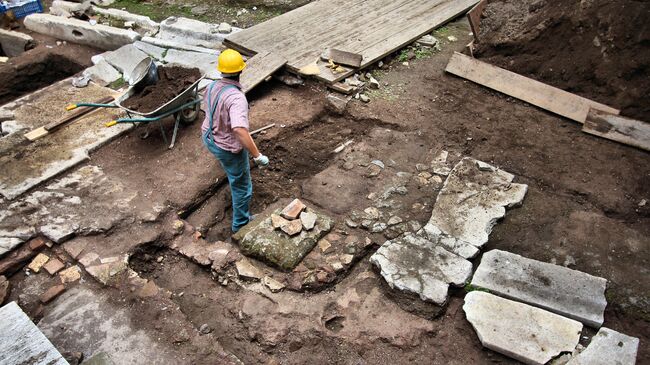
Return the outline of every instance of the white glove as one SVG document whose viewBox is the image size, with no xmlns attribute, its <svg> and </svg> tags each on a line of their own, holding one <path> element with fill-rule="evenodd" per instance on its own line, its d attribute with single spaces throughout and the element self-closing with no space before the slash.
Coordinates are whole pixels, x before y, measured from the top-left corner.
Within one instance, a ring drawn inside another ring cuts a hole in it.
<svg viewBox="0 0 650 365">
<path fill-rule="evenodd" d="M 264 167 L 269 165 L 269 158 L 266 156 L 262 154 L 259 155 L 259 156 L 253 159 L 257 166 L 260 167 Z"/>
</svg>

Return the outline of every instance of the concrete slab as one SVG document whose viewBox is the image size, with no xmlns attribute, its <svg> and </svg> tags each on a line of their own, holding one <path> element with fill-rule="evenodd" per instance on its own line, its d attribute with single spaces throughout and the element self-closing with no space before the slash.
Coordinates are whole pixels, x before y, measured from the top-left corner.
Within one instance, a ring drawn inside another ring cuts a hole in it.
<svg viewBox="0 0 650 365">
<path fill-rule="evenodd" d="M 119 80 L 123 75 L 112 66 L 104 59 L 103 59 L 95 65 L 84 70 L 83 73 L 84 76 L 88 76 L 92 81 L 100 85 L 105 86 Z"/>
<path fill-rule="evenodd" d="M 0 47 L 6 56 L 13 57 L 17 56 L 23 53 L 30 48 L 34 46 L 34 41 L 32 37 L 26 34 L 10 30 L 0 29 Z"/>
<path fill-rule="evenodd" d="M 0 164 L 3 172 L 0 176 L 0 193 L 9 199 L 13 199 L 35 186 L 89 158 L 89 153 L 134 127 L 130 124 L 119 124 L 110 128 L 105 128 L 104 123 L 115 119 L 120 113 L 115 109 L 99 109 L 86 115 L 46 136 L 28 144 L 23 134 L 65 116 L 65 106 L 74 101 L 94 101 L 113 94 L 113 90 L 92 83 L 84 88 L 73 87 L 69 78 L 5 105 L 3 108 L 14 113 L 15 130 L 10 134 L 0 139 Z"/>
<path fill-rule="evenodd" d="M 159 341 L 153 339 L 141 330 L 134 329 L 129 313 L 123 309 L 111 305 L 105 295 L 97 294 L 82 286 L 75 286 L 64 293 L 49 305 L 50 309 L 37 325 L 61 350 L 84 352 L 84 354 L 107 353 L 116 364 L 140 364 L 145 358 L 147 363 L 165 364 L 182 363 L 181 357 L 176 353 L 160 345 Z M 65 331 L 60 330 L 65 327 Z"/>
<path fill-rule="evenodd" d="M 602 327 L 592 339 L 589 345 L 581 352 L 570 360 L 566 365 L 609 365 L 613 364 L 620 365 L 635 365 L 639 343 L 639 339 L 615 331 L 608 328 Z"/>
<path fill-rule="evenodd" d="M 149 57 L 148 55 L 137 48 L 132 44 L 128 44 L 104 55 L 104 60 L 121 72 L 125 81 L 129 81 L 133 70 L 141 61 Z"/>
<path fill-rule="evenodd" d="M 219 32 L 219 25 L 207 23 L 192 19 L 180 17 L 170 17 L 161 22 L 158 37 L 165 40 L 169 40 L 190 45 L 199 46 L 210 48 L 219 48 L 225 38 L 228 34 L 223 34 Z M 232 28 L 230 34 L 234 33 L 241 29 L 236 28 Z"/>
<path fill-rule="evenodd" d="M 419 295 L 422 300 L 442 305 L 446 303 L 448 296 L 448 285 L 463 286 L 470 277 L 472 270 L 472 263 L 457 255 L 450 252 L 428 240 L 407 232 L 404 236 L 384 243 L 369 260 L 381 270 L 381 275 L 392 288 Z"/>
<path fill-rule="evenodd" d="M 166 54 L 167 50 L 166 48 L 159 47 L 152 44 L 140 41 L 137 41 L 132 44 L 141 51 L 145 53 L 156 60 L 161 61 L 164 59 L 164 55 Z"/>
<path fill-rule="evenodd" d="M 320 238 L 329 232 L 333 224 L 332 219 L 321 213 L 311 210 L 317 215 L 316 226 L 310 231 L 305 230 L 294 236 L 290 236 L 274 228 L 272 223 L 271 214 L 280 215 L 281 209 L 273 211 L 268 210 L 263 213 L 255 220 L 233 235 L 233 239 L 238 242 L 243 254 L 257 258 L 267 263 L 278 267 L 283 270 L 289 271 L 296 267 L 301 261 L 314 247 Z"/>
<path fill-rule="evenodd" d="M 0 308 L 0 363 L 6 365 L 32 364 L 36 363 L 40 364 L 67 365 L 68 363 L 59 352 L 15 302 L 11 302 Z"/>
<path fill-rule="evenodd" d="M 429 238 L 444 247 L 466 258 L 474 257 L 482 246 L 488 241 L 489 234 L 497 221 L 505 216 L 506 208 L 521 204 L 527 191 L 527 185 L 513 183 L 514 175 L 471 158 L 465 157 L 457 164 L 449 175 L 438 195 L 431 218 L 425 227 L 424 232 Z"/>
<path fill-rule="evenodd" d="M 142 37 L 139 34 L 131 30 L 127 30 L 98 24 L 92 25 L 88 22 L 79 20 L 74 18 L 68 18 L 60 17 L 48 14 L 34 14 L 27 16 L 24 20 L 24 24 L 26 28 L 32 31 L 70 42 L 87 45 L 96 48 L 107 50 L 114 50 L 124 45 L 132 43 Z"/>
<path fill-rule="evenodd" d="M 501 298 L 485 292 L 473 291 L 466 295 L 463 307 L 468 320 L 475 330 L 483 346 L 527 364 L 543 365 L 563 352 L 572 352 L 578 344 L 583 325 L 578 322 L 529 305 Z"/>
<path fill-rule="evenodd" d="M 179 66 L 189 68 L 199 68 L 202 74 L 206 76 L 207 78 L 215 80 L 221 78 L 221 73 L 217 70 L 218 60 L 218 56 L 203 53 L 177 50 L 175 49 L 169 49 L 163 61 L 172 66 Z"/>
<path fill-rule="evenodd" d="M 607 302 L 605 296 L 607 280 L 561 266 L 546 263 L 530 259 L 511 253 L 499 250 L 493 250 L 484 254 L 472 280 L 472 285 L 505 297 L 534 305 L 579 321 L 591 327 L 597 328 L 602 325 L 604 318 L 604 313 Z"/>
</svg>

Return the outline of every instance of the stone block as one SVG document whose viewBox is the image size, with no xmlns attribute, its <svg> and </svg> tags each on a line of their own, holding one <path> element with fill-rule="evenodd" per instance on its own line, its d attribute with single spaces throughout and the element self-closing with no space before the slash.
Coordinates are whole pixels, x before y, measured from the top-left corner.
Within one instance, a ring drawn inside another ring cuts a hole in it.
<svg viewBox="0 0 650 365">
<path fill-rule="evenodd" d="M 198 68 L 201 72 L 204 75 L 208 78 L 213 80 L 221 78 L 221 73 L 217 70 L 218 60 L 218 56 L 204 53 L 184 51 L 173 49 L 169 49 L 164 59 L 164 62 L 171 66 L 177 66 L 189 68 Z"/>
<path fill-rule="evenodd" d="M 110 84 L 118 80 L 122 77 L 122 74 L 119 72 L 104 59 L 102 59 L 95 65 L 90 67 L 83 71 L 83 75 L 88 77 L 94 82 L 100 85 L 105 86 Z"/>
<path fill-rule="evenodd" d="M 123 10 L 111 8 L 106 8 L 94 7 L 94 12 L 99 14 L 113 18 L 122 20 L 126 22 L 132 22 L 139 27 L 149 31 L 149 34 L 154 34 L 158 32 L 159 27 L 159 23 L 153 21 L 150 17 L 136 14 L 133 14 Z"/>
<path fill-rule="evenodd" d="M 452 170 L 440 191 L 429 222 L 425 225 L 423 233 L 431 240 L 451 251 L 465 258 L 471 258 L 477 255 L 480 248 L 487 242 L 492 229 L 498 220 L 504 217 L 507 208 L 521 204 L 527 191 L 527 185 L 513 183 L 514 175 L 495 168 L 489 171 L 482 171 L 477 166 L 478 161 L 471 158 L 464 158 Z"/>
<path fill-rule="evenodd" d="M 639 345 L 639 339 L 615 331 L 608 328 L 603 327 L 598 332 L 591 340 L 590 344 L 581 352 L 568 361 L 567 365 L 608 365 L 612 364 L 621 365 L 634 365 L 636 362 L 637 353 Z"/>
<path fill-rule="evenodd" d="M 486 289 L 493 293 L 519 301 L 531 304 L 582 322 L 587 325 L 596 328 L 602 326 L 606 304 L 605 291 L 607 282 L 605 279 L 567 268 L 526 258 L 512 253 L 498 250 L 493 250 L 484 254 L 472 280 L 472 286 Z"/>
<path fill-rule="evenodd" d="M 403 236 L 385 243 L 371 256 L 370 261 L 380 269 L 382 276 L 390 287 L 410 293 L 417 294 L 422 300 L 432 302 L 441 306 L 447 302 L 449 285 L 462 286 L 469 280 L 472 272 L 472 264 L 467 260 L 438 246 L 433 242 L 413 234 L 408 233 Z"/>
<path fill-rule="evenodd" d="M 70 267 L 60 272 L 59 275 L 60 279 L 63 284 L 67 283 L 74 282 L 80 279 L 80 272 L 79 267 L 75 265 L 75 266 Z"/>
<path fill-rule="evenodd" d="M 274 230 L 270 214 L 280 214 L 280 209 L 262 215 L 233 235 L 233 239 L 238 242 L 243 254 L 255 257 L 267 263 L 286 271 L 293 270 L 300 262 L 314 247 L 321 238 L 330 231 L 332 224 L 331 218 L 315 211 L 313 212 L 318 216 L 316 226 L 310 231 L 303 231 L 292 237 Z"/>
<path fill-rule="evenodd" d="M 142 42 L 164 48 L 169 49 L 175 49 L 208 54 L 216 56 L 220 55 L 220 50 L 196 46 L 193 46 L 178 42 L 145 36 L 142 38 Z"/>
<path fill-rule="evenodd" d="M 51 258 L 43 267 L 50 275 L 54 275 L 65 267 L 65 264 L 63 263 L 59 260 L 55 258 Z"/>
<path fill-rule="evenodd" d="M 0 29 L 0 46 L 2 50 L 6 56 L 13 57 L 18 56 L 23 53 L 27 50 L 34 47 L 34 41 L 32 37 L 23 33 L 13 31 L 9 30 Z"/>
<path fill-rule="evenodd" d="M 97 24 L 93 26 L 88 22 L 72 18 L 65 18 L 47 14 L 34 14 L 27 16 L 24 20 L 24 24 L 26 28 L 32 31 L 70 42 L 82 44 L 105 50 L 114 50 L 127 44 L 130 44 L 142 37 L 139 34 L 133 31 Z"/>
<path fill-rule="evenodd" d="M 141 51 L 145 53 L 151 57 L 159 61 L 163 60 L 167 50 L 166 48 L 159 47 L 155 45 L 140 41 L 137 41 L 132 44 Z"/>
<path fill-rule="evenodd" d="M 220 48 L 226 35 L 219 32 L 219 25 L 202 22 L 197 20 L 180 17 L 170 17 L 161 22 L 158 37 L 165 40 L 169 40 L 190 45 L 211 48 Z M 237 28 L 232 28 L 232 32 L 236 32 Z"/>
<path fill-rule="evenodd" d="M 483 346 L 527 364 L 542 365 L 564 352 L 572 352 L 577 346 L 583 326 L 580 322 L 525 304 L 502 298 L 485 292 L 473 291 L 466 295 L 463 307 L 467 318 L 475 330 Z"/>
<path fill-rule="evenodd" d="M 128 82 L 135 67 L 143 60 L 149 57 L 147 54 L 141 51 L 133 45 L 129 44 L 122 47 L 112 52 L 110 52 L 104 55 L 104 60 L 122 73 L 124 80 Z"/>
</svg>

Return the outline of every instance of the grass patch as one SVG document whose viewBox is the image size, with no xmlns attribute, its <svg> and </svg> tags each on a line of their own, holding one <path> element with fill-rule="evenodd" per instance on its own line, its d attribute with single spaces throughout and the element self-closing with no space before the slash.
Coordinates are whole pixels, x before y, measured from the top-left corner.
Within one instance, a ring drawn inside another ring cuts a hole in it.
<svg viewBox="0 0 650 365">
<path fill-rule="evenodd" d="M 133 0 L 118 0 L 110 6 L 113 8 L 120 9 L 125 8 L 126 11 L 136 14 L 150 17 L 153 20 L 159 22 L 171 16 L 186 17 L 202 20 L 207 20 L 209 16 L 196 16 L 191 13 L 191 7 L 180 6 L 176 5 L 169 5 L 162 2 L 153 2 Z"/>
<path fill-rule="evenodd" d="M 126 84 L 125 80 L 121 77 L 119 79 L 113 82 L 109 85 L 109 88 L 114 89 L 118 89 L 125 85 Z"/>
<path fill-rule="evenodd" d="M 490 291 L 488 289 L 480 288 L 474 286 L 468 283 L 469 284 L 466 284 L 464 288 L 466 292 L 478 291 L 483 292 L 490 293 Z"/>
</svg>

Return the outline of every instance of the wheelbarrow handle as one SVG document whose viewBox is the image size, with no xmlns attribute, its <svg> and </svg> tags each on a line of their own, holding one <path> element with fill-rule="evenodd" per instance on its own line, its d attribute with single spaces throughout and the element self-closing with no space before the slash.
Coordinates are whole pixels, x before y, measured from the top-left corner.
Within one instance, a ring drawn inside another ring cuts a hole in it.
<svg viewBox="0 0 650 365">
<path fill-rule="evenodd" d="M 75 104 L 71 104 L 67 106 L 66 105 L 66 110 L 69 111 L 73 110 L 80 107 L 84 107 L 105 108 L 117 108 L 117 106 L 116 105 L 112 103 L 108 104 L 92 103 L 79 103 Z"/>
</svg>

